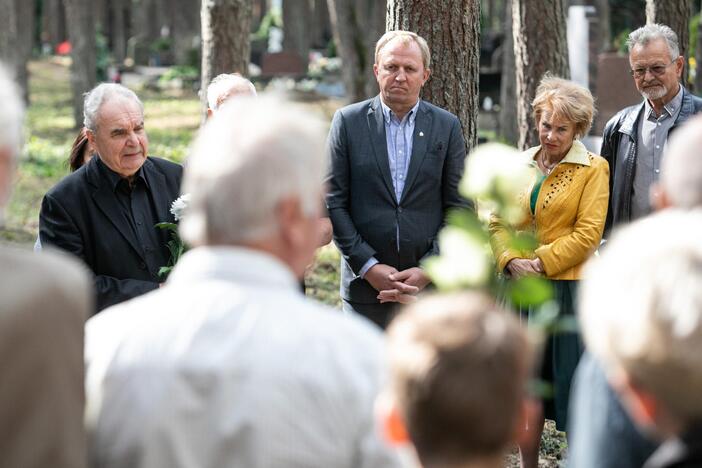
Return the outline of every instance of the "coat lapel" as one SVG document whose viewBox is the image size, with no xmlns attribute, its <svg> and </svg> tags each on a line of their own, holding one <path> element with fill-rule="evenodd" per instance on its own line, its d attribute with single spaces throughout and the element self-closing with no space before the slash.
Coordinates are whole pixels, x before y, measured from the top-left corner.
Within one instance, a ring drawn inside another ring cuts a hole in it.
<svg viewBox="0 0 702 468">
<path fill-rule="evenodd" d="M 370 104 L 367 117 L 368 119 L 368 126 L 375 157 L 385 185 L 393 200 L 397 203 L 391 176 L 388 157 L 384 118 L 378 95 Z"/>
<path fill-rule="evenodd" d="M 149 185 L 151 194 L 153 198 L 155 206 L 157 218 L 159 222 L 170 222 L 175 223 L 174 216 L 170 212 L 170 208 L 174 200 L 170 199 L 167 192 L 165 176 L 157 170 L 151 161 L 147 159 L 143 167 L 145 177 Z"/>
<path fill-rule="evenodd" d="M 402 195 L 402 200 L 406 199 L 406 195 L 410 190 L 416 178 L 427 152 L 428 144 L 432 129 L 433 116 L 429 108 L 422 102 L 420 102 L 415 120 L 415 124 L 413 138 L 412 152 L 406 180 Z"/>
<path fill-rule="evenodd" d="M 92 195 L 93 199 L 98 207 L 139 256 L 140 258 L 144 259 L 142 251 L 127 221 L 124 217 L 116 197 L 110 185 L 100 178 L 98 163 L 91 161 L 88 171 L 88 176 L 90 183 L 94 186 L 95 190 Z"/>
</svg>

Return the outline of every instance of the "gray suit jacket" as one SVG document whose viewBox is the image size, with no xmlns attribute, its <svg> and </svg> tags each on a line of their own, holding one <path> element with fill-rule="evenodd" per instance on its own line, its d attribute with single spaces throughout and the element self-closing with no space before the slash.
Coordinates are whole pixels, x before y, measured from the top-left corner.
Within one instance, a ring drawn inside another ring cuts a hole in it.
<svg viewBox="0 0 702 468">
<path fill-rule="evenodd" d="M 416 266 L 427 256 L 438 254 L 437 233 L 443 225 L 449 209 L 464 206 L 468 203 L 458 195 L 457 187 L 464 169 L 465 147 L 460 124 L 456 116 L 427 102 L 420 102 L 415 122 L 411 159 L 404 189 L 400 200 L 396 199 L 391 176 L 386 143 L 384 119 L 379 95 L 372 99 L 347 106 L 337 111 L 333 119 L 328 142 L 331 162 L 328 183 L 327 207 L 334 231 L 334 239 L 342 254 L 341 294 L 344 299 L 363 304 L 377 303 L 377 293 L 368 282 L 358 276 L 359 271 L 371 257 L 401 270 Z M 399 225 L 399 251 L 396 245 Z"/>
<path fill-rule="evenodd" d="M 89 273 L 80 263 L 64 254 L 23 252 L 0 246 L 0 368 L 2 372 L 0 387 L 0 468 L 37 468 L 42 467 L 81 468 L 86 466 L 86 440 L 83 422 L 84 400 L 84 367 L 83 358 L 84 324 L 92 307 Z"/>
</svg>

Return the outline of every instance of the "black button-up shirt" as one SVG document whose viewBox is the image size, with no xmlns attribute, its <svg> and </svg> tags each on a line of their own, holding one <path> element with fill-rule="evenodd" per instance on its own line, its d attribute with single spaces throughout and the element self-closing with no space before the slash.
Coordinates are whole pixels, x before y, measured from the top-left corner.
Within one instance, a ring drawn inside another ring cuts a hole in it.
<svg viewBox="0 0 702 468">
<path fill-rule="evenodd" d="M 102 161 L 98 161 L 101 173 L 109 181 L 119 203 L 123 217 L 123 221 L 129 225 L 141 250 L 141 255 L 145 261 L 139 266 L 143 269 L 147 269 L 154 276 L 155 280 L 159 280 L 157 273 L 160 267 L 167 265 L 170 254 L 166 245 L 167 239 L 166 232 L 154 226 L 163 220 L 158 219 L 152 194 L 147 180 L 141 167 L 131 182 L 109 169 Z"/>
</svg>

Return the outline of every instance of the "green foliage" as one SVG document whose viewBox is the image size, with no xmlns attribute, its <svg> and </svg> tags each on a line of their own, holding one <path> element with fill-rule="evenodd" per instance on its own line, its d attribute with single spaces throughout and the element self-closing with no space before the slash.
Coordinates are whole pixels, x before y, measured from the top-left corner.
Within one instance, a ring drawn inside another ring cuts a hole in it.
<svg viewBox="0 0 702 468">
<path fill-rule="evenodd" d="M 279 8 L 271 8 L 262 19 L 258 29 L 252 36 L 252 40 L 259 40 L 263 39 L 267 40 L 269 36 L 271 27 L 276 27 L 280 28 L 283 26 L 282 13 Z"/>
<path fill-rule="evenodd" d="M 166 280 L 176 264 L 187 249 L 186 245 L 181 239 L 178 232 L 178 224 L 167 222 L 162 222 L 155 225 L 155 227 L 169 231 L 171 239 L 166 244 L 170 253 L 170 257 L 167 265 L 160 268 L 158 272 L 159 277 L 165 281 Z"/>
<path fill-rule="evenodd" d="M 107 71 L 110 61 L 110 52 L 106 36 L 98 29 L 96 32 L 96 73 L 98 82 L 107 81 Z"/>
<path fill-rule="evenodd" d="M 190 80 L 195 80 L 199 78 L 199 72 L 197 68 L 192 66 L 186 65 L 171 66 L 164 74 L 159 77 L 159 82 L 167 82 L 171 81 L 175 79 Z"/>
</svg>

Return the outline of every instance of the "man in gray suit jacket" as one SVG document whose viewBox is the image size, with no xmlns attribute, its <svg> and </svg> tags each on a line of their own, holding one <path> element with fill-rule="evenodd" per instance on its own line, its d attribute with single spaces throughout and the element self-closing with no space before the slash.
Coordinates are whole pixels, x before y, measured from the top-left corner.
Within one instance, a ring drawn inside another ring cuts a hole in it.
<svg viewBox="0 0 702 468">
<path fill-rule="evenodd" d="M 341 294 L 344 310 L 360 313 L 384 328 L 396 303 L 409 301 L 430 282 L 420 265 L 421 260 L 438 253 L 437 235 L 450 208 L 464 206 L 466 202 L 458 194 L 457 187 L 463 171 L 466 148 L 457 116 L 419 99 L 421 88 L 429 77 L 430 53 L 426 41 L 415 33 L 404 31 L 389 31 L 376 44 L 374 71 L 381 91 L 378 97 L 337 110 L 333 120 L 328 141 L 331 161 L 327 206 L 334 230 L 334 239 L 343 256 L 341 268 Z"/>
</svg>

